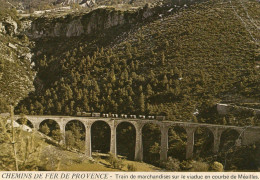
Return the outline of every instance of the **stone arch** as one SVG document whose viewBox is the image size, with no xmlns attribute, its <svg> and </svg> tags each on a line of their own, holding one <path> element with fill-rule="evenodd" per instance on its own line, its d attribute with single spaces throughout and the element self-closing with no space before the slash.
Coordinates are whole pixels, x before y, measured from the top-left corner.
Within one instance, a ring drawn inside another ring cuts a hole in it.
<svg viewBox="0 0 260 180">
<path fill-rule="evenodd" d="M 172 125 L 171 125 L 168 130 L 168 153 L 167 153 L 169 157 L 176 158 L 182 160 L 184 160 L 186 157 L 187 136 L 187 133 L 184 127 L 176 124 Z"/>
<path fill-rule="evenodd" d="M 241 139 L 240 134 L 241 132 L 239 130 L 231 128 L 229 128 L 225 130 L 221 133 L 219 149 L 220 153 L 222 151 L 226 152 L 235 146 L 239 146 L 241 143 Z"/>
<path fill-rule="evenodd" d="M 61 132 L 61 128 L 60 124 L 56 121 L 52 119 L 46 119 L 42 121 L 39 124 L 39 131 L 47 135 L 48 136 L 49 136 L 58 141 L 60 141 L 62 138 Z"/>
<path fill-rule="evenodd" d="M 135 152 L 136 134 L 136 128 L 131 122 L 127 121 L 123 121 L 119 123 L 118 123 L 116 127 L 116 134 L 117 150 L 117 154 L 120 155 L 124 156 L 131 160 L 134 160 Z"/>
<path fill-rule="evenodd" d="M 68 123 L 72 121 L 78 121 L 83 124 L 84 124 L 84 121 L 83 121 L 79 119 L 67 119 L 69 120 L 65 120 L 64 127 L 65 128 Z"/>
<path fill-rule="evenodd" d="M 33 122 L 26 118 L 22 118 L 24 117 L 17 119 L 16 122 L 21 125 L 25 125 L 31 128 L 34 128 Z"/>
<path fill-rule="evenodd" d="M 65 143 L 67 148 L 72 149 L 78 150 L 84 152 L 85 148 L 85 144 L 86 130 L 85 124 L 81 121 L 76 119 L 71 119 L 73 120 L 70 120 L 66 123 L 64 128 L 65 132 Z"/>
<path fill-rule="evenodd" d="M 110 151 L 111 132 L 111 124 L 106 122 L 107 121 L 100 120 L 96 120 L 98 121 L 94 121 L 91 125 L 91 148 L 93 152 L 99 152 L 106 153 Z"/>
<path fill-rule="evenodd" d="M 161 136 L 161 132 L 160 125 L 156 123 L 150 122 L 146 122 L 148 123 L 143 124 L 142 129 L 142 135 L 143 153 L 143 161 L 151 164 L 158 165 L 159 165 L 160 155 Z"/>
<path fill-rule="evenodd" d="M 194 133 L 194 156 L 199 158 L 200 157 L 206 157 L 210 155 L 214 152 L 214 135 L 211 129 L 210 128 L 201 126 L 196 129 Z"/>
</svg>

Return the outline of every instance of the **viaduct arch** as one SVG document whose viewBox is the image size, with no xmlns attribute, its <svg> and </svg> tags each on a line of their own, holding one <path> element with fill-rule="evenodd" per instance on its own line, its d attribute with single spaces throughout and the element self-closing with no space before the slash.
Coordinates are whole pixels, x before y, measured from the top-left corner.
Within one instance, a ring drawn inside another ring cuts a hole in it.
<svg viewBox="0 0 260 180">
<path fill-rule="evenodd" d="M 144 125 L 149 123 L 153 123 L 159 126 L 161 133 L 161 137 L 160 160 L 165 161 L 167 160 L 168 142 L 168 131 L 171 126 L 180 126 L 186 131 L 187 135 L 186 155 L 186 159 L 190 159 L 193 155 L 194 143 L 194 133 L 198 127 L 203 127 L 209 129 L 212 133 L 214 138 L 213 147 L 213 152 L 216 153 L 219 151 L 220 142 L 222 133 L 226 130 L 229 129 L 237 131 L 241 140 L 241 145 L 248 145 L 260 140 L 260 127 L 244 127 L 221 125 L 200 123 L 184 122 L 170 121 L 166 121 L 142 119 L 119 118 L 103 117 L 83 117 L 61 116 L 37 116 L 30 115 L 23 117 L 30 121 L 35 129 L 39 130 L 40 124 L 42 122 L 45 120 L 50 119 L 56 122 L 59 126 L 62 134 L 65 135 L 65 127 L 68 122 L 73 120 L 77 120 L 83 123 L 85 127 L 85 143 L 86 151 L 85 149 L 86 156 L 91 157 L 92 153 L 91 144 L 91 128 L 94 122 L 99 121 L 104 121 L 109 125 L 111 133 L 110 142 L 110 152 L 117 155 L 116 134 L 117 127 L 120 123 L 125 122 L 132 124 L 135 129 L 136 133 L 135 148 L 135 154 L 134 159 L 137 161 L 143 161 L 143 150 L 142 133 L 142 129 Z M 16 120 L 20 119 L 20 116 L 14 116 L 15 121 Z M 65 138 L 62 142 L 65 143 Z"/>
</svg>

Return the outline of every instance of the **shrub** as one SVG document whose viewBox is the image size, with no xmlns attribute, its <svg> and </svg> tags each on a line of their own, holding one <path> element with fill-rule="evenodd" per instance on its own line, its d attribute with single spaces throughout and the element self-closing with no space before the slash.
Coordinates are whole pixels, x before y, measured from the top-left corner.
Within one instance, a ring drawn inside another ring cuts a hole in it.
<svg viewBox="0 0 260 180">
<path fill-rule="evenodd" d="M 187 171 L 191 169 L 192 167 L 192 165 L 190 161 L 185 161 L 185 160 L 181 162 L 180 166 L 181 170 Z"/>
<path fill-rule="evenodd" d="M 128 171 L 136 171 L 137 169 L 135 165 L 133 164 L 128 164 L 127 167 Z"/>
<path fill-rule="evenodd" d="M 180 169 L 180 161 L 177 159 L 170 157 L 169 157 L 167 162 L 165 164 L 165 169 L 173 171 L 179 171 Z"/>
<path fill-rule="evenodd" d="M 205 162 L 197 161 L 193 161 L 191 162 L 192 166 L 192 167 L 190 171 L 196 171 L 194 172 L 201 171 L 205 172 L 209 170 L 209 165 Z"/>
<path fill-rule="evenodd" d="M 223 165 L 219 162 L 216 161 L 212 163 L 210 167 L 211 172 L 212 171 L 221 172 L 224 170 Z"/>
<path fill-rule="evenodd" d="M 112 168 L 118 169 L 122 169 L 124 167 L 123 162 L 122 160 L 117 158 L 114 154 L 110 153 L 109 152 L 109 156 L 107 160 L 110 164 Z"/>
</svg>

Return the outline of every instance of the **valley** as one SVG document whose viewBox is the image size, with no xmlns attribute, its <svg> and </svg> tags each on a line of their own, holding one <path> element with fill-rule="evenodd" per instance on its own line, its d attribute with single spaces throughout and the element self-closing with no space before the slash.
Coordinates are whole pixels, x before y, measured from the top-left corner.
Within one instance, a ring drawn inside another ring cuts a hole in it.
<svg viewBox="0 0 260 180">
<path fill-rule="evenodd" d="M 60 13 L 55 12 L 41 15 L 21 16 L 12 8 L 0 14 L 0 37 L 1 41 L 0 72 L 0 112 L 4 113 L 9 112 L 9 105 L 14 105 L 16 115 L 21 114 L 21 124 L 29 124 L 29 116 L 58 116 L 75 117 L 61 130 L 54 118 L 48 118 L 37 125 L 40 132 L 59 142 L 66 138 L 63 148 L 85 153 L 88 147 L 103 153 L 112 152 L 110 140 L 112 132 L 118 134 L 117 138 L 119 155 L 131 160 L 135 159 L 136 138 L 138 134 L 142 140 L 144 158 L 138 160 L 172 171 L 233 171 L 245 170 L 256 171 L 259 167 L 259 146 L 257 141 L 235 145 L 238 139 L 247 132 L 242 130 L 237 133 L 230 128 L 222 131 L 216 130 L 217 136 L 206 128 L 197 125 L 195 129 L 174 125 L 162 130 L 162 126 L 150 117 L 165 116 L 162 122 L 208 124 L 214 126 L 233 127 L 244 129 L 259 128 L 259 91 L 259 37 L 259 2 L 253 0 L 223 1 L 154 1 L 149 3 L 132 5 L 128 2 L 120 2 L 127 5 L 122 8 L 100 1 L 93 7 L 82 11 L 76 8 L 72 11 Z M 124 123 L 117 129 L 100 120 L 92 129 L 92 136 L 87 136 L 89 126 L 79 121 L 78 114 L 95 113 L 111 118 L 111 122 L 118 118 L 129 118 L 138 117 L 141 122 L 145 122 L 147 118 L 152 121 L 140 129 L 128 123 Z M 120 169 L 120 160 L 110 155 L 110 166 L 116 161 L 116 169 Z M 187 143 L 193 141 L 192 156 L 187 156 Z M 167 148 L 162 147 L 162 137 L 167 135 Z M 165 152 L 169 154 L 160 162 L 160 153 Z M 85 145 L 87 137 L 92 139 L 93 145 Z M 216 144 L 219 143 L 219 151 L 211 151 Z M 189 136 L 190 131 L 193 135 Z"/>
</svg>

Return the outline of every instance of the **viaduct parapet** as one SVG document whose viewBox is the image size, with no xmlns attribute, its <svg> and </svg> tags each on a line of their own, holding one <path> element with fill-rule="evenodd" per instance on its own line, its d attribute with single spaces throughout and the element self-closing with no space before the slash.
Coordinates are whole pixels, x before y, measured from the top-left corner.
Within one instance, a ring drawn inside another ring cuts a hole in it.
<svg viewBox="0 0 260 180">
<path fill-rule="evenodd" d="M 86 133 L 85 142 L 86 148 L 85 152 L 87 156 L 91 157 L 92 153 L 91 144 L 91 128 L 93 124 L 98 121 L 102 121 L 108 124 L 110 128 L 111 135 L 110 142 L 110 152 L 117 155 L 116 129 L 119 124 L 123 122 L 127 122 L 131 124 L 135 127 L 136 134 L 135 147 L 135 160 L 139 161 L 143 161 L 143 151 L 142 130 L 145 125 L 150 123 L 158 125 L 161 131 L 161 141 L 160 160 L 165 161 L 167 160 L 168 142 L 168 131 L 170 127 L 174 126 L 178 126 L 184 128 L 187 134 L 186 157 L 187 159 L 192 158 L 193 154 L 194 142 L 194 134 L 197 128 L 202 127 L 209 129 L 212 133 L 214 138 L 213 147 L 213 152 L 216 153 L 219 151 L 219 148 L 221 136 L 224 131 L 229 129 L 237 131 L 239 135 L 239 141 L 241 141 L 241 145 L 248 145 L 260 140 L 260 127 L 253 127 L 249 126 L 245 127 L 232 126 L 211 124 L 199 123 L 186 122 L 170 121 L 166 121 L 142 119 L 119 118 L 115 118 L 93 117 L 83 117 L 61 116 L 33 116 L 29 115 L 24 117 L 25 118 L 32 123 L 35 129 L 39 130 L 41 123 L 46 120 L 54 120 L 59 126 L 62 133 L 64 137 L 63 143 L 65 143 L 65 128 L 67 123 L 74 120 L 82 122 L 84 124 Z M 14 116 L 15 120 L 22 118 L 20 116 Z"/>
</svg>

